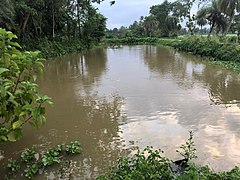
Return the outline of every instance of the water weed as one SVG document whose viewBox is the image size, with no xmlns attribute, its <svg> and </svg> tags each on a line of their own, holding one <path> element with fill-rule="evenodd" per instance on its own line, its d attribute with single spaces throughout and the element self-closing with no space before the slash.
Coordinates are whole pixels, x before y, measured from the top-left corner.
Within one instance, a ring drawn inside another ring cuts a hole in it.
<svg viewBox="0 0 240 180">
<path fill-rule="evenodd" d="M 22 174 L 27 178 L 33 178 L 40 170 L 41 169 L 47 168 L 49 166 L 60 163 L 66 161 L 67 155 L 80 154 L 82 151 L 81 145 L 79 141 L 74 141 L 69 144 L 65 145 L 59 145 L 56 147 L 48 150 L 42 153 L 38 153 L 36 147 L 34 147 L 27 149 L 21 154 L 19 163 L 17 160 L 9 160 L 8 169 L 9 175 L 12 176 L 16 175 L 19 172 L 23 172 Z"/>
</svg>

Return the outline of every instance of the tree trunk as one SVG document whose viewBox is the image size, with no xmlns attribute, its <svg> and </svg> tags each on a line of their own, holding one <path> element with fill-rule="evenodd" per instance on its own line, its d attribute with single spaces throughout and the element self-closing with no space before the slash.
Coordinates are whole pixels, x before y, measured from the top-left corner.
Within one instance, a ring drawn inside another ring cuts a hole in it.
<svg viewBox="0 0 240 180">
<path fill-rule="evenodd" d="M 26 27 L 30 16 L 30 13 L 28 13 L 25 17 L 23 21 L 23 23 L 21 27 L 20 38 L 23 38 L 23 36 L 25 32 Z"/>
<path fill-rule="evenodd" d="M 80 6 L 78 3 L 77 7 L 77 11 L 78 25 L 78 34 L 79 32 L 78 36 L 79 34 L 79 39 L 81 39 L 81 29 L 80 22 L 81 24 L 80 19 L 80 7 L 78 6 Z"/>
<path fill-rule="evenodd" d="M 209 38 L 211 34 L 214 26 L 215 24 L 215 22 L 213 22 L 210 29 L 208 36 Z"/>
<path fill-rule="evenodd" d="M 230 18 L 229 22 L 228 22 L 225 30 L 224 32 L 225 36 L 229 31 L 233 21 L 234 21 L 235 15 L 234 13 Z"/>
<path fill-rule="evenodd" d="M 52 0 L 52 36 L 54 40 L 55 36 L 55 20 L 54 9 L 54 5 Z"/>
</svg>

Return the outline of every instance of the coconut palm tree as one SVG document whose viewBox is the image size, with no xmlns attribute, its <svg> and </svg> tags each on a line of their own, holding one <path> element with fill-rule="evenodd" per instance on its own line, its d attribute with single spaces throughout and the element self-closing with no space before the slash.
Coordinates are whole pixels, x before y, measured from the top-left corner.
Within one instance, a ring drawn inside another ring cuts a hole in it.
<svg viewBox="0 0 240 180">
<path fill-rule="evenodd" d="M 202 17 L 198 19 L 197 20 L 197 25 L 199 25 L 202 32 L 202 27 L 206 25 L 207 23 L 207 22 L 206 18 Z"/>
<path fill-rule="evenodd" d="M 203 7 L 197 12 L 197 14 L 196 18 L 199 20 L 203 21 L 204 19 L 208 21 L 210 25 L 210 30 L 208 36 L 210 36 L 214 28 L 216 28 L 216 32 L 218 33 L 220 31 L 224 32 L 226 25 L 224 17 L 221 12 L 219 8 L 218 0 L 212 0 L 211 4 Z"/>
<path fill-rule="evenodd" d="M 169 33 L 172 33 L 172 35 L 176 36 L 178 31 L 182 28 L 181 27 L 179 23 L 179 19 L 177 17 L 173 16 L 168 16 L 165 21 L 166 25 L 166 27 Z"/>
<path fill-rule="evenodd" d="M 145 17 L 143 24 L 144 27 L 147 33 L 147 37 L 148 36 L 152 37 L 153 32 L 156 30 L 157 30 L 158 26 L 158 21 L 152 16 L 149 16 Z"/>
<path fill-rule="evenodd" d="M 231 26 L 237 12 L 240 12 L 240 0 L 218 0 L 218 3 L 220 11 L 225 14 L 228 18 L 228 21 L 226 26 L 225 33 L 229 33 L 228 32 Z"/>
</svg>

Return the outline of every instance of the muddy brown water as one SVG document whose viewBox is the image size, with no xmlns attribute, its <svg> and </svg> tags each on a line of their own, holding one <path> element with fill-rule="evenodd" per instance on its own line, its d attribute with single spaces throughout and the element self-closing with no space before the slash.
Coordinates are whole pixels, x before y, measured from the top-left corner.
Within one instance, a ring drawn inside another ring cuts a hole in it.
<svg viewBox="0 0 240 180">
<path fill-rule="evenodd" d="M 147 146 L 152 146 L 157 149 L 162 149 L 168 157 L 176 160 L 181 158 L 176 152 L 179 146 L 187 140 L 189 130 L 194 130 L 194 140 L 196 144 L 198 158 L 195 162 L 201 165 L 209 165 L 216 171 L 228 170 L 235 165 L 240 165 L 240 75 L 215 65 L 210 65 L 207 61 L 195 56 L 178 52 L 164 47 L 148 46 L 125 46 L 118 48 L 96 49 L 88 52 L 83 55 L 73 54 L 48 60 L 45 66 L 45 70 L 38 82 L 42 93 L 48 94 L 54 101 L 54 107 L 47 106 L 47 124 L 39 130 L 35 130 L 29 127 L 25 127 L 23 139 L 15 143 L 5 143 L 0 145 L 1 154 L 1 165 L 0 176 L 2 180 L 5 176 L 5 168 L 10 158 L 17 159 L 24 149 L 36 146 L 40 152 L 59 144 L 68 143 L 74 140 L 79 140 L 83 148 L 83 153 L 69 158 L 69 163 L 65 164 L 65 169 L 61 166 L 53 166 L 38 175 L 36 179 L 85 179 L 95 179 L 96 175 L 107 170 L 110 164 L 113 164 L 121 153 L 135 153 L 137 148 L 142 149 Z M 16 179 L 21 179 L 21 175 L 17 175 Z"/>
</svg>

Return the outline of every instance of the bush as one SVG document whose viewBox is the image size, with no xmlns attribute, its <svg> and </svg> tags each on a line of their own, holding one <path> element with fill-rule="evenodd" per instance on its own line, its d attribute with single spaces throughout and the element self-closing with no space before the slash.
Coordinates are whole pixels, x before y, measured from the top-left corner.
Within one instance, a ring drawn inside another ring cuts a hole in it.
<svg viewBox="0 0 240 180">
<path fill-rule="evenodd" d="M 160 44 L 170 46 L 181 51 L 190 52 L 198 55 L 210 57 L 213 60 L 218 64 L 224 65 L 226 67 L 235 70 L 240 71 L 240 46 L 236 44 L 228 43 L 224 43 L 217 37 L 213 37 L 209 38 L 200 36 L 186 36 L 180 39 L 171 39 L 173 40 L 166 39 L 162 39 L 158 41 Z"/>
<path fill-rule="evenodd" d="M 167 158 L 162 156 L 163 151 L 159 150 L 155 150 L 154 151 L 152 147 L 148 147 L 142 151 L 138 151 L 136 154 L 131 157 L 123 157 L 119 158 L 118 162 L 116 167 L 112 167 L 110 172 L 98 176 L 97 180 L 107 180 L 111 179 L 118 180 L 136 180 L 134 179 L 143 180 L 155 180 L 159 179 L 168 180 L 186 180 L 190 179 L 197 180 L 199 179 L 204 180 L 214 180 L 218 179 L 231 180 L 235 180 L 239 179 L 240 175 L 240 167 L 234 167 L 231 171 L 227 172 L 223 172 L 217 173 L 212 170 L 207 166 L 199 167 L 193 163 L 189 161 L 193 158 L 197 158 L 195 154 L 196 151 L 195 146 L 193 139 L 193 134 L 191 130 L 189 133 L 190 137 L 186 143 L 180 146 L 181 151 L 177 151 L 185 158 L 182 160 L 173 162 L 173 161 Z"/>
<path fill-rule="evenodd" d="M 124 38 L 110 38 L 105 40 L 105 42 L 106 44 L 111 46 L 118 45 L 128 45 L 145 44 L 156 44 L 158 42 L 158 38 L 141 38 L 131 37 L 128 37 Z"/>
<path fill-rule="evenodd" d="M 17 38 L 13 33 L 0 28 L 0 100 L 1 104 L 0 109 L 0 142 L 7 141 L 15 141 L 21 138 L 22 134 L 22 128 L 26 123 L 30 123 L 33 127 L 38 128 L 42 126 L 46 122 L 45 115 L 45 110 L 44 103 L 52 103 L 49 97 L 41 94 L 38 89 L 38 85 L 35 83 L 37 76 L 37 74 L 42 72 L 44 67 L 43 63 L 44 59 L 40 58 L 38 51 L 32 52 L 20 52 L 21 47 L 18 43 L 13 40 Z"/>
</svg>

